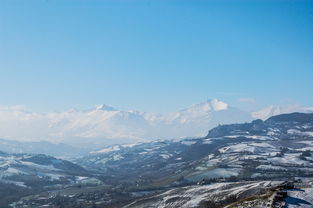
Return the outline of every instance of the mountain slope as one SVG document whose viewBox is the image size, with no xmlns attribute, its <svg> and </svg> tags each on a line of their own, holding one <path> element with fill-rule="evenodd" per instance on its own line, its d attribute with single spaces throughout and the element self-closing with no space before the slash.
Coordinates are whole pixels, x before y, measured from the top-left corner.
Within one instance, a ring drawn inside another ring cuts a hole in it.
<svg viewBox="0 0 313 208">
<path fill-rule="evenodd" d="M 168 207 L 175 208 L 219 208 L 232 203 L 233 202 L 248 198 L 257 195 L 268 193 L 273 188 L 279 184 L 278 182 L 264 181 L 258 182 L 248 182 L 226 183 L 218 183 L 209 185 L 205 185 L 199 186 L 200 185 L 181 187 L 172 189 L 163 193 L 150 196 L 137 200 L 123 207 L 124 208 L 145 208 L 149 207 L 168 208 Z M 266 207 L 266 203 L 264 203 L 262 207 Z"/>
<path fill-rule="evenodd" d="M 42 186 L 46 186 L 58 184 L 66 184 L 75 183 L 80 176 L 88 176 L 89 174 L 85 169 L 77 165 L 65 160 L 61 160 L 50 156 L 44 155 L 17 154 L 11 154 L 0 152 L 0 183 L 14 184 L 23 187 L 37 187 L 42 188 Z"/>
<path fill-rule="evenodd" d="M 160 141 L 130 145 L 119 145 L 114 147 L 103 149 L 93 153 L 88 156 L 78 159 L 75 162 L 89 169 L 99 171 L 111 182 L 117 181 L 121 183 L 125 182 L 139 185 L 149 183 L 156 187 L 166 181 L 166 184 L 185 183 L 193 183 L 204 179 L 209 181 L 218 178 L 230 178 L 238 180 L 247 178 L 252 179 L 261 178 L 274 178 L 298 176 L 311 176 L 313 172 L 313 156 L 310 151 L 313 151 L 313 114 L 308 114 L 292 113 L 294 114 L 281 115 L 273 117 L 263 122 L 262 120 L 256 120 L 250 123 L 238 124 L 222 125 L 210 130 L 207 136 L 199 139 L 186 139 L 179 141 Z"/>
<path fill-rule="evenodd" d="M 57 159 L 53 157 L 41 154 L 37 155 L 31 154 L 11 154 L 0 151 L 0 207 L 6 208 L 7 207 L 12 207 L 9 204 L 20 199 L 21 197 L 40 193 L 46 193 L 52 190 L 51 195 L 54 195 L 52 191 L 59 191 L 71 187 L 79 187 L 100 185 L 103 183 L 92 175 L 92 174 L 82 167 L 68 161 Z M 21 207 L 39 207 L 30 202 Z"/>
<path fill-rule="evenodd" d="M 283 114 L 287 114 L 295 112 L 307 113 L 311 113 L 313 112 L 313 108 L 311 107 L 312 108 L 303 107 L 298 105 L 294 105 L 286 106 L 284 107 L 271 105 L 271 106 L 265 108 L 258 111 L 252 112 L 251 114 L 254 119 L 260 119 L 265 120 L 271 117 L 272 116 Z"/>
</svg>

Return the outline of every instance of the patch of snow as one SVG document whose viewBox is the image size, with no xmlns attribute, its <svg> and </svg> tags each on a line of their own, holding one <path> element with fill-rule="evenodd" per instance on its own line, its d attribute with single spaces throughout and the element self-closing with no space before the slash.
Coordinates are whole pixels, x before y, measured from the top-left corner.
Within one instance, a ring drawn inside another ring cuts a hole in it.
<svg viewBox="0 0 313 208">
<path fill-rule="evenodd" d="M 185 141 L 181 141 L 181 145 L 182 144 L 189 146 L 194 144 L 198 141 L 187 140 L 183 140 Z"/>
<path fill-rule="evenodd" d="M 134 143 L 132 144 L 126 144 L 120 145 L 125 148 L 130 148 L 135 146 L 139 144 L 138 143 Z"/>
<path fill-rule="evenodd" d="M 98 151 L 92 152 L 90 152 L 94 154 L 101 153 L 107 153 L 120 150 L 120 147 L 117 145 L 114 146 L 106 148 L 103 149 Z"/>
<path fill-rule="evenodd" d="M 212 142 L 212 140 L 210 139 L 206 139 L 204 140 L 203 140 L 202 144 L 211 144 Z"/>
<path fill-rule="evenodd" d="M 299 134 L 302 132 L 300 130 L 294 129 L 291 129 L 287 130 L 287 133 L 290 134 Z"/>
<path fill-rule="evenodd" d="M 164 159 L 168 159 L 173 156 L 171 155 L 173 154 L 160 154 L 159 156 L 163 158 Z"/>
<path fill-rule="evenodd" d="M 113 155 L 113 160 L 116 161 L 123 159 L 125 158 L 121 155 L 119 154 L 115 154 L 117 155 Z"/>
<path fill-rule="evenodd" d="M 308 165 L 309 163 L 309 161 L 304 161 L 300 159 L 299 158 L 299 157 L 301 153 L 287 153 L 282 156 L 284 157 L 281 157 L 267 158 L 267 162 L 268 161 L 275 165 Z"/>
<path fill-rule="evenodd" d="M 287 171 L 287 169 L 283 167 L 279 166 L 269 165 L 258 165 L 260 166 L 256 167 L 256 169 L 265 170 L 280 170 Z"/>
</svg>

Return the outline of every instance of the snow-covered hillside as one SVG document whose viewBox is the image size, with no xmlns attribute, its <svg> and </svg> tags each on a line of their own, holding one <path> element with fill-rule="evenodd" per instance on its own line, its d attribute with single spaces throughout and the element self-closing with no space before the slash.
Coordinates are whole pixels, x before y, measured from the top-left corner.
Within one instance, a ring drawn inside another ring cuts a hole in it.
<svg viewBox="0 0 313 208">
<path fill-rule="evenodd" d="M 86 170 L 79 166 L 67 161 L 54 158 L 49 156 L 43 155 L 16 154 L 11 154 L 0 152 L 0 183 L 4 183 L 13 184 L 24 187 L 39 187 L 57 184 L 68 184 L 73 183 L 79 181 L 80 176 L 86 176 L 89 174 Z"/>
<path fill-rule="evenodd" d="M 165 140 L 129 145 L 120 145 L 104 148 L 89 155 L 75 160 L 76 163 L 90 170 L 94 170 L 108 176 L 114 175 L 119 182 L 126 180 L 130 182 L 133 177 L 135 182 L 139 174 L 142 181 L 164 178 L 163 179 L 175 183 L 176 178 L 183 177 L 184 181 L 195 182 L 205 179 L 210 180 L 217 178 L 251 178 L 249 179 L 276 178 L 290 176 L 310 176 L 313 172 L 313 156 L 311 152 L 313 151 L 313 114 L 294 113 L 275 116 L 263 122 L 262 120 L 256 120 L 250 123 L 238 124 L 222 125 L 210 130 L 206 137 L 194 139 L 186 139 L 178 141 L 173 141 Z"/>
<path fill-rule="evenodd" d="M 273 187 L 275 187 L 282 182 L 264 181 L 259 182 L 251 182 L 229 183 L 218 183 L 210 185 L 196 186 L 189 186 L 178 188 L 172 189 L 163 193 L 143 198 L 135 201 L 123 207 L 124 208 L 145 208 L 149 207 L 166 208 L 170 207 L 173 208 L 184 208 L 225 207 L 225 205 L 232 203 L 234 201 L 238 201 L 258 194 L 260 195 L 265 193 Z"/>
</svg>

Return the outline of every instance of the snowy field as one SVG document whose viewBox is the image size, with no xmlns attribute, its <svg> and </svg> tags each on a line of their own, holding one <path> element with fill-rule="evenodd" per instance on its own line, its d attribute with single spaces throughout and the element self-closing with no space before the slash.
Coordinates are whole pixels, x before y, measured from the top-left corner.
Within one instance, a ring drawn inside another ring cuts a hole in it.
<svg viewBox="0 0 313 208">
<path fill-rule="evenodd" d="M 305 208 L 312 208 L 313 206 L 313 188 L 304 188 L 302 189 L 297 189 L 288 191 L 288 196 L 285 200 L 286 203 L 285 208 L 300 208 L 298 207 Z"/>
</svg>

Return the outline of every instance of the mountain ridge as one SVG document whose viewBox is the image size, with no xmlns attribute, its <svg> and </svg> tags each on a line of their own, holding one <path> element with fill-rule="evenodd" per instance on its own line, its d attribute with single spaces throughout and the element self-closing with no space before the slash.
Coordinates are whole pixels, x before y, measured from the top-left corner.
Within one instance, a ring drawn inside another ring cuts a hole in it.
<svg viewBox="0 0 313 208">
<path fill-rule="evenodd" d="M 191 137 L 198 137 L 205 136 L 208 129 L 212 128 L 221 124 L 228 124 L 245 122 L 249 122 L 256 118 L 260 118 L 264 120 L 270 116 L 279 113 L 292 112 L 298 109 L 306 112 L 310 112 L 311 108 L 294 107 L 286 108 L 272 108 L 251 113 L 231 106 L 226 103 L 216 99 L 212 99 L 201 103 L 195 104 L 175 112 L 164 114 L 143 112 L 132 110 L 125 111 L 117 109 L 110 105 L 98 105 L 94 108 L 87 110 L 73 110 L 62 112 L 36 113 L 27 111 L 23 108 L 0 108 L 0 133 L 1 137 L 8 140 L 31 141 L 47 141 L 55 143 L 78 144 L 92 143 L 105 144 L 151 141 L 157 139 L 173 139 Z"/>
</svg>

